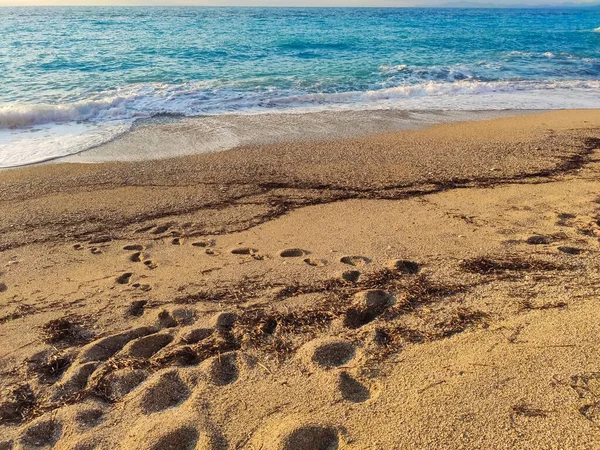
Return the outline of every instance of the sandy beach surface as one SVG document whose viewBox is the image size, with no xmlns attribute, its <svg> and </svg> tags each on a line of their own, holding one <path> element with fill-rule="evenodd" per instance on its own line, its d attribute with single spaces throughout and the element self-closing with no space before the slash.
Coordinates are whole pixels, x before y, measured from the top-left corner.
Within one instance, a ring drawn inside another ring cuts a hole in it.
<svg viewBox="0 0 600 450">
<path fill-rule="evenodd" d="M 144 450 L 191 449 L 317 450 L 460 449 L 600 449 L 600 111 L 558 111 L 354 137 L 245 146 L 228 151 L 161 160 L 91 164 L 50 164 L 0 172 L 0 449 Z"/>
</svg>

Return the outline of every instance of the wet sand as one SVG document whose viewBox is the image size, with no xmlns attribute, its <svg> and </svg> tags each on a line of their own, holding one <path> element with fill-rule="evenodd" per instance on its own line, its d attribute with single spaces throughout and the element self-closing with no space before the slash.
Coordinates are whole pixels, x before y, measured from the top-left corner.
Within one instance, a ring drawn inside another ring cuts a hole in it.
<svg viewBox="0 0 600 450">
<path fill-rule="evenodd" d="M 0 172 L 0 321 L 1 351 L 0 448 L 117 449 L 210 449 L 595 448 L 600 446 L 599 254 L 600 218 L 600 111 L 560 111 L 341 139 L 248 146 L 227 151 L 165 160 L 92 164 L 52 164 Z"/>
</svg>

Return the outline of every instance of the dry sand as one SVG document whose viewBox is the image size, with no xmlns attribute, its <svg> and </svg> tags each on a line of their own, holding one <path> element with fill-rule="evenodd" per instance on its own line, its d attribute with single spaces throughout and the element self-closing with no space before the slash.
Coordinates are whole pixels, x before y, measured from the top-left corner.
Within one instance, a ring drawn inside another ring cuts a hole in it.
<svg viewBox="0 0 600 450">
<path fill-rule="evenodd" d="M 125 163 L 44 165 L 0 173 L 0 449 L 256 449 L 271 450 L 444 448 L 600 449 L 600 158 L 600 111 L 568 111 L 458 124 L 344 140 L 279 144 L 169 160 Z"/>
</svg>

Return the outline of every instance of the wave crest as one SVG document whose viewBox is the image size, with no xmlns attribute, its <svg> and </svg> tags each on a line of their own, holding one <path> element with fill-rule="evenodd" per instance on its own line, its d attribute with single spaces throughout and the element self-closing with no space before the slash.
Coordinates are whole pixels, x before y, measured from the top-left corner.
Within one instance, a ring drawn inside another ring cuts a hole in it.
<svg viewBox="0 0 600 450">
<path fill-rule="evenodd" d="M 120 118 L 125 112 L 127 102 L 135 99 L 114 97 L 112 98 L 83 100 L 77 102 L 57 105 L 41 104 L 37 105 L 21 104 L 14 104 L 6 106 L 0 106 L 0 128 L 6 128 L 11 129 L 43 124 L 50 123 L 59 123 L 85 121 L 103 119 L 101 118 L 110 119 L 111 117 Z"/>
<path fill-rule="evenodd" d="M 425 97 L 440 97 L 474 96 L 531 91 L 582 90 L 600 90 L 600 80 L 552 81 L 482 81 L 464 79 L 451 82 L 441 82 L 433 81 L 362 91 L 312 93 L 274 90 L 256 91 L 241 91 L 233 89 L 210 90 L 203 86 L 189 85 L 165 86 L 138 86 L 126 91 L 103 93 L 88 99 L 70 103 L 55 105 L 8 104 L 0 107 L 0 129 L 16 129 L 52 123 L 88 122 L 97 123 L 116 121 L 131 122 L 136 119 L 154 116 L 160 114 L 170 114 L 188 116 L 268 111 L 316 106 L 354 105 L 360 108 L 383 101 L 397 101 Z"/>
</svg>

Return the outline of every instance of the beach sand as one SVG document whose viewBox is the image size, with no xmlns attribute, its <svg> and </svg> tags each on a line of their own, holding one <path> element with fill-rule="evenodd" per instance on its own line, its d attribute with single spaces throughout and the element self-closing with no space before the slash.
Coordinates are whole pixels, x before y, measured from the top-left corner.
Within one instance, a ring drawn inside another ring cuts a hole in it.
<svg viewBox="0 0 600 450">
<path fill-rule="evenodd" d="M 162 160 L 93 164 L 50 164 L 0 172 L 0 449 L 259 449 L 270 450 L 351 449 L 600 448 L 600 158 L 600 111 L 559 111 L 341 139 L 249 146 L 222 152 Z"/>
</svg>

